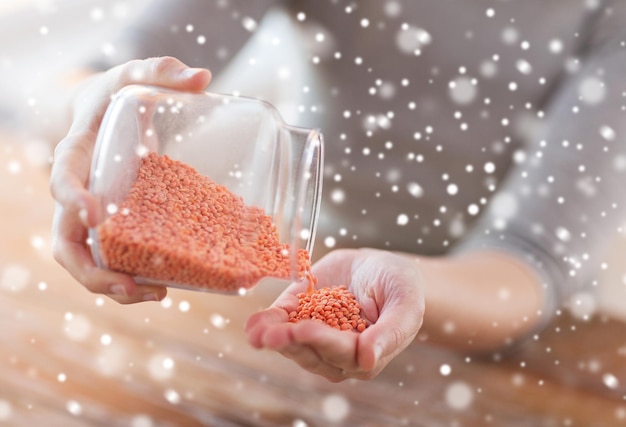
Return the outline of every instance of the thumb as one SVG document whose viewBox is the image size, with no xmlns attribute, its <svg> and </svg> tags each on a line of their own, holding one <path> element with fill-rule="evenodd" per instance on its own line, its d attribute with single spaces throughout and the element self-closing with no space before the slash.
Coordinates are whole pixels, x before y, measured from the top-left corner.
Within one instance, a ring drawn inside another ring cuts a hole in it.
<svg viewBox="0 0 626 427">
<path fill-rule="evenodd" d="M 192 92 L 198 92 L 204 90 L 211 80 L 212 76 L 208 69 L 198 68 L 190 68 L 178 59 L 171 57 L 156 57 L 143 60 L 133 60 L 117 66 L 103 73 L 95 75 L 84 83 L 88 86 L 78 87 L 73 105 L 73 121 L 69 133 L 87 131 L 97 132 L 105 110 L 112 96 L 124 87 L 133 84 L 153 85 L 176 90 Z"/>
<path fill-rule="evenodd" d="M 178 59 L 171 57 L 156 57 L 143 60 L 134 60 L 113 68 L 108 78 L 111 79 L 110 88 L 111 95 L 119 90 L 126 85 L 138 83 L 188 91 L 199 91 L 204 90 L 211 80 L 212 76 L 209 70 L 201 68 L 190 68 Z"/>
<path fill-rule="evenodd" d="M 360 334 L 357 349 L 357 362 L 360 368 L 366 371 L 371 371 L 377 367 L 382 368 L 410 344 L 414 339 L 421 326 L 424 312 L 423 308 L 407 307 L 398 307 L 394 309 L 388 309 L 382 312 L 380 317 Z"/>
</svg>

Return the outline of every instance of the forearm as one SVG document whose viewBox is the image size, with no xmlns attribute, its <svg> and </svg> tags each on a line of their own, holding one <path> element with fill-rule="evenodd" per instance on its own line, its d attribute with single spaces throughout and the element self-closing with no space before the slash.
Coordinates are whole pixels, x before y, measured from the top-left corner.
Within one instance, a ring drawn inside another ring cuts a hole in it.
<svg viewBox="0 0 626 427">
<path fill-rule="evenodd" d="M 424 279 L 426 310 L 421 334 L 426 335 L 429 342 L 467 351 L 480 352 L 496 349 L 527 333 L 537 326 L 544 303 L 544 299 L 538 277 L 531 269 L 511 256 L 504 253 L 492 252 L 475 252 L 454 257 L 436 258 L 418 258 L 418 267 Z"/>
</svg>

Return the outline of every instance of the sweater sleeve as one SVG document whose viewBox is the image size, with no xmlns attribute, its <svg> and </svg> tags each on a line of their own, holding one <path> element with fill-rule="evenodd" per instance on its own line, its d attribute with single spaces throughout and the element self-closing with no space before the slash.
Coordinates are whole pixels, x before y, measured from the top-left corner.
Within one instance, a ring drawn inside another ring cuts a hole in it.
<svg viewBox="0 0 626 427">
<path fill-rule="evenodd" d="M 456 253 L 473 250 L 502 250 L 513 254 L 536 270 L 548 303 L 543 312 L 547 318 L 557 308 L 583 293 L 593 297 L 600 271 L 610 267 L 605 261 L 607 250 L 619 232 L 626 215 L 626 202 L 624 188 L 626 184 L 626 41 L 626 4 L 618 1 L 601 3 L 593 20 L 582 27 L 578 36 L 584 38 L 577 56 L 568 62 L 559 85 L 539 110 L 540 124 L 522 152 L 517 153 L 515 165 L 505 181 L 501 184 L 479 224 L 456 249 Z"/>
</svg>

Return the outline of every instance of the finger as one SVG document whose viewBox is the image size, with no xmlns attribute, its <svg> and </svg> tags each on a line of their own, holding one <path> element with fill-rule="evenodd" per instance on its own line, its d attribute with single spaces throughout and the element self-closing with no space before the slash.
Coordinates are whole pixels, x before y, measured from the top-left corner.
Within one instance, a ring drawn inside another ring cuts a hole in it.
<svg viewBox="0 0 626 427">
<path fill-rule="evenodd" d="M 249 317 L 244 326 L 244 330 L 247 335 L 248 340 L 251 345 L 256 348 L 263 348 L 263 336 L 268 329 L 280 324 L 284 324 L 289 320 L 286 312 L 279 308 L 273 307 L 262 311 L 255 313 Z"/>
<path fill-rule="evenodd" d="M 295 324 L 291 323 L 281 323 L 267 329 L 261 338 L 263 346 L 276 351 L 285 357 L 291 359 L 301 367 L 312 373 L 320 375 L 334 382 L 340 381 L 347 378 L 342 374 L 346 371 L 341 367 L 328 363 L 320 354 L 319 349 L 313 345 L 297 342 L 296 338 L 297 330 L 302 328 L 302 325 L 318 326 L 324 329 L 324 325 L 317 325 L 312 321 L 306 321 Z"/>
<path fill-rule="evenodd" d="M 162 301 L 167 295 L 167 288 L 163 286 L 137 285 L 134 294 L 128 296 L 112 294 L 106 295 L 120 304 L 131 304 L 143 302 L 155 302 Z"/>
<path fill-rule="evenodd" d="M 143 60 L 137 60 L 131 61 L 114 68 L 108 77 L 110 82 L 109 89 L 111 95 L 127 85 L 138 83 L 163 87 L 187 91 L 203 91 L 210 82 L 212 76 L 209 70 L 201 68 L 191 68 L 176 58 L 167 57 L 156 57 Z"/>
<path fill-rule="evenodd" d="M 89 130 L 84 132 L 70 134 L 59 143 L 55 149 L 53 165 L 50 180 L 50 190 L 55 200 L 61 204 L 65 210 L 78 213 L 84 226 L 95 226 L 98 220 L 97 215 L 97 202 L 95 198 L 86 188 L 89 178 L 93 146 L 92 142 L 95 137 Z"/>
<path fill-rule="evenodd" d="M 366 328 L 359 336 L 357 348 L 357 363 L 360 368 L 365 371 L 379 370 L 411 343 L 415 337 L 421 326 L 424 313 L 424 307 L 411 300 L 409 304 L 392 304 L 384 309 L 375 323 Z"/>
<path fill-rule="evenodd" d="M 76 222 L 58 204 L 53 223 L 53 235 L 55 236 L 52 247 L 54 257 L 73 277 L 90 291 L 94 293 L 115 296 L 117 301 L 125 303 L 160 300 L 164 298 L 168 291 L 164 288 L 142 285 L 137 285 L 131 276 L 121 273 L 101 269 L 97 267 L 91 255 L 90 249 L 86 242 L 86 230 L 72 223 Z"/>
<path fill-rule="evenodd" d="M 165 287 L 145 285 L 137 285 L 131 276 L 98 268 L 93 262 L 91 256 L 86 248 L 75 243 L 65 242 L 60 242 L 55 257 L 60 264 L 64 266 L 69 273 L 88 290 L 93 293 L 106 295 L 122 304 L 130 304 L 139 302 L 160 301 L 168 294 Z"/>
<path fill-rule="evenodd" d="M 324 377 L 330 381 L 335 382 L 339 382 L 349 378 L 346 375 L 346 371 L 338 367 L 330 365 L 323 361 L 319 356 L 315 350 L 307 346 L 296 344 L 292 344 L 279 350 L 279 353 L 285 357 L 291 359 L 304 369 L 310 372 Z"/>
<path fill-rule="evenodd" d="M 71 275 L 91 292 L 101 294 L 116 294 L 122 296 L 134 295 L 136 286 L 133 279 L 129 276 L 121 273 L 112 272 L 101 269 L 96 266 L 92 258 L 89 248 L 85 242 L 85 238 L 75 239 L 70 239 L 66 236 L 74 232 L 68 230 L 62 225 L 63 219 L 55 219 L 55 223 L 53 227 L 55 230 L 55 238 L 53 242 L 53 253 L 54 257 Z"/>
<path fill-rule="evenodd" d="M 338 382 L 350 378 L 369 379 L 371 375 L 359 371 L 355 361 L 355 355 L 356 341 L 342 349 L 345 338 L 346 331 L 338 331 L 316 323 L 312 321 L 304 321 L 294 324 L 285 321 L 285 313 L 277 309 L 269 309 L 251 316 L 246 326 L 249 341 L 257 348 L 267 348 L 273 350 L 294 361 L 303 368 L 311 372 L 322 376 L 333 382 Z M 316 333 L 311 333 L 310 328 L 318 329 L 323 334 L 329 330 L 335 337 L 331 340 L 319 339 Z M 298 342 L 295 336 L 300 336 L 302 342 Z M 307 337 L 311 338 L 309 343 Z"/>
<path fill-rule="evenodd" d="M 348 331 L 341 331 L 317 322 L 312 321 L 310 322 L 300 322 L 296 324 L 291 332 L 294 343 L 304 345 L 314 349 L 321 359 L 326 363 L 332 366 L 348 371 L 355 371 L 358 367 L 356 358 L 359 333 Z"/>
</svg>

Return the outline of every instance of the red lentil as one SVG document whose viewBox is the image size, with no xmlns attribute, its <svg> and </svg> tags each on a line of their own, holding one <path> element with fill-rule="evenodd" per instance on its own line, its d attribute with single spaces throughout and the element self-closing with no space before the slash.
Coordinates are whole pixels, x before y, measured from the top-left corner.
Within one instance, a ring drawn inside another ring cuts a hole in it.
<svg viewBox="0 0 626 427">
<path fill-rule="evenodd" d="M 230 293 L 251 288 L 263 277 L 291 278 L 290 245 L 280 243 L 276 227 L 269 216 L 259 207 L 246 205 L 241 198 L 184 163 L 156 153 L 150 153 L 141 160 L 137 179 L 118 211 L 99 226 L 98 235 L 100 249 L 103 260 L 110 269 L 168 284 L 207 289 Z M 308 251 L 300 248 L 297 253 L 299 277 L 310 277 L 310 261 Z"/>
<path fill-rule="evenodd" d="M 353 294 L 344 286 L 337 286 L 335 287 L 325 287 L 309 292 L 298 293 L 298 305 L 296 309 L 289 314 L 289 321 L 294 323 L 306 319 L 314 319 L 340 330 L 347 330 L 361 332 L 365 330 L 367 326 L 366 320 L 361 315 L 361 307 Z"/>
</svg>

